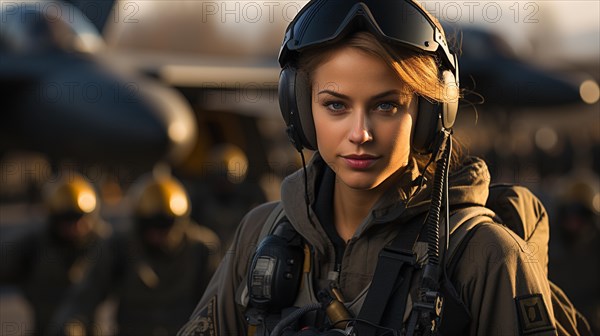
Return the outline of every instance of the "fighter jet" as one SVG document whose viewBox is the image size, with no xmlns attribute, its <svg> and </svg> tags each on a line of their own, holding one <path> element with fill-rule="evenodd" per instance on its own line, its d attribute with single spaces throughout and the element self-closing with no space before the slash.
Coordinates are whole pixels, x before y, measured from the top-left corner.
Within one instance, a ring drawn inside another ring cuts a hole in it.
<svg viewBox="0 0 600 336">
<path fill-rule="evenodd" d="M 129 165 L 151 165 L 159 160 L 176 161 L 188 154 L 196 140 L 197 124 L 188 102 L 177 91 L 103 57 L 104 41 L 98 31 L 76 7 L 63 2 L 35 0 L 37 1 L 2 2 L 0 13 L 2 17 L 0 29 L 0 89 L 2 93 L 2 113 L 0 125 L 0 152 L 16 149 L 41 152 L 54 159 L 72 159 L 97 163 L 115 163 Z"/>
<path fill-rule="evenodd" d="M 569 80 L 564 74 L 552 72 L 520 59 L 514 55 L 506 41 L 499 35 L 475 26 L 459 26 L 461 27 L 447 29 L 447 31 L 455 31 L 457 36 L 461 36 L 460 51 L 460 67 L 461 86 L 476 93 L 482 97 L 484 105 L 506 108 L 518 107 L 523 108 L 553 106 L 582 102 L 579 91 L 579 83 Z M 479 101 L 480 99 L 467 93 L 466 100 Z"/>
</svg>

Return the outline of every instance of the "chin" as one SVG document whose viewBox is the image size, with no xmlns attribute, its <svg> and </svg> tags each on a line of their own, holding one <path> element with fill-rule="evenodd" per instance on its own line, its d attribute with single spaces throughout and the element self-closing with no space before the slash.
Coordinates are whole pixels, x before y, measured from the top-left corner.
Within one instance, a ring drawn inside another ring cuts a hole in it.
<svg viewBox="0 0 600 336">
<path fill-rule="evenodd" d="M 357 190 L 372 190 L 380 188 L 388 188 L 392 186 L 395 182 L 398 175 L 393 173 L 389 174 L 378 172 L 379 173 L 371 172 L 347 172 L 341 176 L 338 175 L 342 182 L 350 188 Z"/>
<path fill-rule="evenodd" d="M 371 190 L 375 189 L 381 185 L 386 179 L 367 178 L 364 176 L 354 176 L 352 177 L 345 177 L 347 178 L 342 177 L 341 179 L 343 183 L 352 189 L 359 190 Z"/>
</svg>

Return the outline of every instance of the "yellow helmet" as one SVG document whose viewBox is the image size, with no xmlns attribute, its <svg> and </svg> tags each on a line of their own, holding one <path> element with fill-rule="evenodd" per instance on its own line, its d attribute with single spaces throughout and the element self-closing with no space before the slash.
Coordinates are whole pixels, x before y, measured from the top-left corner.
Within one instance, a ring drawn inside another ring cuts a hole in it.
<svg viewBox="0 0 600 336">
<path fill-rule="evenodd" d="M 171 176 L 160 176 L 156 177 L 149 175 L 141 178 L 134 187 L 133 192 L 133 205 L 134 215 L 137 217 L 149 218 L 159 216 L 174 218 L 184 217 L 189 215 L 191 206 L 188 195 L 182 184 Z"/>
<path fill-rule="evenodd" d="M 213 147 L 208 154 L 208 158 L 204 163 L 207 170 L 211 175 L 219 177 L 226 177 L 231 183 L 239 183 L 243 182 L 247 174 L 249 165 L 247 156 L 242 149 L 232 144 L 223 143 Z"/>
<path fill-rule="evenodd" d="M 61 177 L 58 181 L 49 184 L 44 195 L 44 202 L 50 214 L 56 216 L 68 214 L 73 215 L 85 215 L 94 212 L 98 207 L 98 200 L 96 192 L 91 184 L 82 176 L 76 173 L 71 173 L 66 176 Z"/>
</svg>

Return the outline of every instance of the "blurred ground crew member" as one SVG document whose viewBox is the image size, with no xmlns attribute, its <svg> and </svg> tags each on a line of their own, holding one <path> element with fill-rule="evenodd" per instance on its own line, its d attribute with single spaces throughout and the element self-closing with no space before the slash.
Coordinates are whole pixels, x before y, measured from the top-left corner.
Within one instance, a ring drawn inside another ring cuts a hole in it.
<svg viewBox="0 0 600 336">
<path fill-rule="evenodd" d="M 191 196 L 195 206 L 191 217 L 208 226 L 217 233 L 225 247 L 229 246 L 240 221 L 249 210 L 266 201 L 266 196 L 256 180 L 248 177 L 249 163 L 247 156 L 243 150 L 234 144 L 222 143 L 211 148 L 203 162 L 201 183 L 195 187 Z"/>
<path fill-rule="evenodd" d="M 552 226 L 551 231 L 557 233 L 550 238 L 551 249 L 549 269 L 550 276 L 568 293 L 570 297 L 584 315 L 589 317 L 589 322 L 595 334 L 600 334 L 600 202 L 594 203 L 594 199 L 600 196 L 598 179 L 591 175 L 580 176 L 567 180 L 561 188 L 558 201 L 554 208 L 555 212 L 551 222 Z M 576 277 L 572 275 L 585 268 L 585 277 Z"/>
<path fill-rule="evenodd" d="M 76 288 L 60 309 L 55 320 L 57 326 L 63 326 L 60 334 L 78 334 L 85 328 L 90 328 L 95 308 L 112 293 L 118 301 L 116 323 L 119 335 L 173 335 L 184 322 L 203 292 L 219 261 L 220 243 L 215 233 L 208 229 L 192 223 L 189 218 L 190 206 L 188 195 L 182 185 L 171 176 L 144 176 L 134 185 L 131 193 L 133 210 L 133 230 L 127 234 L 117 234 L 108 242 L 98 262 L 84 281 Z"/>
<path fill-rule="evenodd" d="M 64 297 L 71 286 L 80 282 L 97 259 L 101 251 L 101 241 L 110 234 L 111 230 L 97 215 L 98 201 L 96 193 L 91 184 L 78 174 L 71 173 L 54 182 L 48 184 L 45 189 L 44 200 L 48 213 L 48 223 L 41 230 L 37 228 L 19 232 L 17 236 L 3 238 L 3 257 L 0 263 L 0 283 L 5 284 L 9 283 L 18 285 L 26 298 L 32 305 L 34 316 L 34 335 L 41 335 L 43 330 L 47 327 L 55 311 L 57 303 Z"/>
</svg>

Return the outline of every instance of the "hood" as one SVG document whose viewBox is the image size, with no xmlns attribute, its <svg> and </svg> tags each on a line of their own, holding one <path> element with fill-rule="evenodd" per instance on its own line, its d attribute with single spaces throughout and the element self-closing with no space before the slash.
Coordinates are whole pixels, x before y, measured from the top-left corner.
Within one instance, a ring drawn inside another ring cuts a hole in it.
<svg viewBox="0 0 600 336">
<path fill-rule="evenodd" d="M 290 175 L 282 182 L 281 193 L 283 207 L 286 215 L 296 230 L 312 245 L 320 252 L 324 251 L 328 243 L 327 235 L 318 220 L 313 209 L 319 178 L 328 167 L 317 151 L 306 168 L 307 176 L 307 193 L 310 204 L 307 214 L 305 199 L 304 171 L 301 169 Z M 393 222 L 405 222 L 428 211 L 431 197 L 432 181 L 426 180 L 422 188 L 418 191 L 419 173 L 416 162 L 413 160 L 395 188 L 390 189 L 374 206 L 370 215 L 366 218 L 357 231 L 355 236 L 359 236 L 366 232 L 372 225 Z M 449 174 L 449 200 L 452 208 L 473 205 L 485 206 L 489 191 L 490 176 L 487 166 L 483 160 L 475 157 L 467 157 L 462 162 L 461 166 Z"/>
<path fill-rule="evenodd" d="M 489 188 L 491 177 L 487 166 L 485 162 L 479 158 L 470 156 L 463 159 L 461 166 L 449 173 L 449 200 L 452 208 L 464 206 L 475 205 L 485 206 L 489 193 Z M 426 180 L 424 188 L 418 194 L 414 194 L 410 202 L 409 209 L 418 208 L 425 205 L 429 205 L 431 197 L 431 191 L 433 187 L 433 181 Z"/>
</svg>

